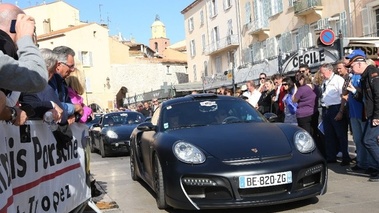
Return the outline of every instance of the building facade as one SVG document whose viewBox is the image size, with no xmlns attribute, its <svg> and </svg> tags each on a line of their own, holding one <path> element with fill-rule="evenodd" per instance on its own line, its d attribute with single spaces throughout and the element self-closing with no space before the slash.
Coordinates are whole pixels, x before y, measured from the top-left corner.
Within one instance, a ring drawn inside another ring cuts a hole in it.
<svg viewBox="0 0 379 213">
<path fill-rule="evenodd" d="M 238 49 L 240 44 L 238 5 L 233 0 L 227 1 L 215 1 L 199 0 L 194 2 L 182 11 L 185 21 L 185 31 L 187 43 L 187 53 L 189 73 L 189 78 L 192 83 L 201 82 L 203 89 L 209 89 L 215 87 L 232 84 L 232 78 L 236 65 L 240 64 L 241 53 Z"/>
<path fill-rule="evenodd" d="M 362 45 L 362 37 L 379 36 L 379 0 L 337 0 L 333 1 L 327 0 L 225 0 L 221 1 L 209 0 L 199 0 L 194 2 L 182 11 L 185 21 L 187 46 L 188 50 L 198 50 L 205 46 L 205 50 L 199 54 L 189 54 L 188 58 L 190 82 L 200 82 L 199 75 L 212 78 L 216 74 L 227 69 L 225 65 L 231 62 L 230 51 L 234 52 L 234 68 L 232 77 L 236 85 L 250 80 L 256 80 L 261 72 L 271 75 L 278 73 L 289 75 L 297 70 L 300 63 L 308 64 L 314 72 L 323 63 L 329 62 L 333 64 L 354 47 L 351 47 L 352 41 L 351 37 L 359 37 L 353 41 L 361 44 L 360 48 L 365 45 L 372 46 L 366 50 L 373 56 L 371 58 L 377 59 L 378 52 L 374 39 Z M 236 34 L 237 39 L 230 41 L 232 48 L 226 50 L 225 57 L 219 58 L 224 52 L 215 49 L 214 42 L 222 43 L 224 37 L 214 36 L 214 30 L 216 25 L 220 25 L 219 32 L 226 34 L 226 42 L 228 42 L 228 36 Z M 208 66 L 205 73 L 203 61 L 208 60 Z M 222 84 L 225 79 L 215 79 Z M 205 39 L 201 38 L 206 31 Z M 218 61 L 222 61 L 220 67 Z M 228 24 L 230 19 L 232 24 Z"/>
<path fill-rule="evenodd" d="M 159 91 L 164 90 L 165 94 L 160 93 L 154 96 L 162 98 L 173 94 L 167 92 L 168 88 L 171 92 L 172 85 L 182 83 L 188 81 L 186 59 L 180 52 L 174 53 L 170 50 L 170 54 L 165 54 L 167 46 L 163 46 L 162 55 L 158 58 L 154 57 L 154 51 L 149 48 L 145 45 L 132 42 L 125 42 L 120 35 L 110 37 L 108 29 L 106 25 L 94 23 L 84 23 L 79 21 L 80 18 L 78 10 L 63 1 L 56 1 L 52 3 L 44 4 L 24 9 L 25 13 L 35 17 L 39 47 L 52 49 L 58 46 L 63 45 L 68 46 L 74 50 L 76 54 L 76 66 L 83 75 L 83 83 L 86 88 L 86 94 L 83 94 L 84 101 L 87 105 L 94 104 L 98 105 L 103 109 L 113 109 L 120 106 L 119 94 L 124 94 L 124 104 L 133 103 L 140 101 L 152 100 L 153 96 L 145 96 L 144 94 L 149 94 L 153 91 Z M 169 38 L 160 38 L 165 35 L 165 29 L 160 28 L 160 33 L 154 28 L 151 33 L 155 32 L 158 39 L 166 39 L 165 45 L 169 45 Z"/>
</svg>

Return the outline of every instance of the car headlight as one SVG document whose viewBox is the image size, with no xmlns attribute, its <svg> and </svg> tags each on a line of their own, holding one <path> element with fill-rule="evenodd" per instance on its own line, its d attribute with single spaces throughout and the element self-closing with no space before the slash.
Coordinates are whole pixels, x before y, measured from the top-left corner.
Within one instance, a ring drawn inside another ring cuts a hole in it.
<svg viewBox="0 0 379 213">
<path fill-rule="evenodd" d="M 198 148 L 191 144 L 183 141 L 178 141 L 180 142 L 175 143 L 173 147 L 173 150 L 174 154 L 178 159 L 179 160 L 185 163 L 196 164 L 200 164 L 204 162 L 205 162 L 205 156 L 202 151 L 201 152 Z"/>
<path fill-rule="evenodd" d="M 302 153 L 308 153 L 313 151 L 316 147 L 314 141 L 312 137 L 308 132 L 304 131 L 299 131 L 295 133 L 294 138 L 294 142 L 297 149 L 299 151 Z"/>
<path fill-rule="evenodd" d="M 106 136 L 113 139 L 117 139 L 118 137 L 117 133 L 116 133 L 113 131 L 107 131 L 106 135 L 108 135 Z"/>
</svg>

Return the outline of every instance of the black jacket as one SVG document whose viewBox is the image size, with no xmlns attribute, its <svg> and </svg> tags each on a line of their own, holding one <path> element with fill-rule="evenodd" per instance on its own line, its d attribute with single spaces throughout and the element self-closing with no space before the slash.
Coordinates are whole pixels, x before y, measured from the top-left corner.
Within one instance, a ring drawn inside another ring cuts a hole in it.
<svg viewBox="0 0 379 213">
<path fill-rule="evenodd" d="M 379 119 L 379 69 L 374 66 L 370 65 L 369 65 L 362 74 L 361 77 L 363 101 L 364 102 L 366 117 L 369 118 L 375 119 Z"/>
<path fill-rule="evenodd" d="M 15 59 L 16 60 L 18 60 L 17 50 L 16 46 L 10 36 L 5 32 L 1 30 L 0 31 L 0 51 L 1 51 L 5 54 Z M 11 90 L 1 89 L 5 94 L 6 95 L 11 94 Z"/>
<path fill-rule="evenodd" d="M 32 119 L 42 119 L 45 112 L 51 109 L 53 109 L 53 107 L 50 101 L 52 101 L 60 107 L 63 111 L 61 122 L 63 124 L 67 123 L 67 117 L 68 117 L 67 113 L 64 109 L 60 101 L 55 93 L 53 89 L 50 85 L 47 85 L 43 91 L 36 93 L 24 93 L 26 92 L 21 93 L 19 100 L 21 106 L 25 105 L 29 105 L 30 106 L 34 109 L 35 113 L 36 114 L 30 117 Z"/>
</svg>

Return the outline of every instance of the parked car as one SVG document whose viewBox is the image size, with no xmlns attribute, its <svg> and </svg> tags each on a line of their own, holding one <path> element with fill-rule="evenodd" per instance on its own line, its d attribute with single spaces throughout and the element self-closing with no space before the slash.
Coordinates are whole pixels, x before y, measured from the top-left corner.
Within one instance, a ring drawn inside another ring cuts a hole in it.
<svg viewBox="0 0 379 213">
<path fill-rule="evenodd" d="M 304 130 L 295 125 L 280 123 L 271 123 L 248 103 L 240 98 L 235 97 L 210 94 L 197 94 L 169 100 L 161 103 L 150 122 L 145 122 L 138 125 L 131 135 L 130 166 L 132 180 L 142 179 L 156 194 L 157 208 L 162 209 L 170 207 L 190 210 L 236 208 L 278 204 L 314 197 L 326 193 L 327 187 L 327 163 L 317 149 L 311 136 Z"/>
<path fill-rule="evenodd" d="M 145 117 L 141 113 L 137 112 L 127 111 L 129 112 L 115 112 L 104 114 L 100 117 L 100 119 L 98 123 L 93 124 L 89 131 L 90 144 L 91 152 L 99 151 L 102 157 L 105 157 L 112 154 L 121 153 L 128 153 L 130 149 L 130 137 L 131 133 L 136 126 L 145 120 Z"/>
</svg>

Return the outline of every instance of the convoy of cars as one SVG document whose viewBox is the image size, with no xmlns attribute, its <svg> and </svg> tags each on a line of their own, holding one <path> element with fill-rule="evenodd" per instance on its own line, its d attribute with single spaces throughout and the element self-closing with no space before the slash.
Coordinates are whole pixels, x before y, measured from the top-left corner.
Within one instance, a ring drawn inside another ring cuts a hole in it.
<svg viewBox="0 0 379 213">
<path fill-rule="evenodd" d="M 164 209 L 170 207 L 189 210 L 235 208 L 276 204 L 295 201 L 317 196 L 326 193 L 328 176 L 327 163 L 317 149 L 311 136 L 304 130 L 295 125 L 280 123 L 271 123 L 253 107 L 245 101 L 237 97 L 223 96 L 212 94 L 196 94 L 169 100 L 162 102 L 155 112 L 150 121 L 139 124 L 131 134 L 130 143 L 130 169 L 132 180 L 143 180 L 156 194 L 157 208 Z"/>
</svg>

